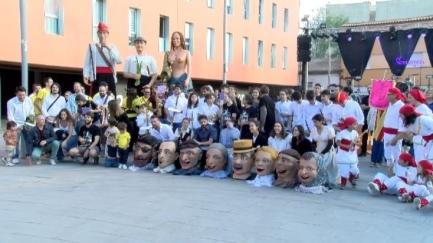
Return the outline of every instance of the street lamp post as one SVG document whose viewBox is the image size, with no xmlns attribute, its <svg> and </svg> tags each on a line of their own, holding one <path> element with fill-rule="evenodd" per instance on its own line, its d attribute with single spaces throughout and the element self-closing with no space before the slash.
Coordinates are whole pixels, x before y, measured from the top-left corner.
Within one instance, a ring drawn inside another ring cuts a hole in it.
<svg viewBox="0 0 433 243">
<path fill-rule="evenodd" d="M 224 8 L 223 29 L 223 84 L 226 84 L 227 82 L 226 78 L 227 74 L 227 0 L 224 0 Z"/>
<path fill-rule="evenodd" d="M 21 66 L 22 82 L 22 86 L 28 89 L 28 66 L 27 47 L 27 25 L 26 20 L 27 22 L 26 9 L 26 0 L 20 0 L 20 18 L 21 38 Z"/>
</svg>

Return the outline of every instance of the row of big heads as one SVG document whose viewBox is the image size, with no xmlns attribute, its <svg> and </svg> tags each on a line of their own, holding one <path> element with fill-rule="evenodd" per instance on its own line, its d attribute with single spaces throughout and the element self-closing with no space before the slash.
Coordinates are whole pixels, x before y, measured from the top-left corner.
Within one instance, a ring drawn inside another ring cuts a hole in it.
<svg viewBox="0 0 433 243">
<path fill-rule="evenodd" d="M 234 141 L 233 151 L 233 156 L 229 156 L 230 151 L 220 143 L 214 143 L 209 146 L 205 154 L 206 158 L 205 163 L 200 163 L 203 153 L 198 143 L 193 140 L 189 140 L 180 144 L 173 141 L 159 141 L 154 137 L 148 134 L 138 138 L 134 152 L 134 160 L 133 165 L 129 169 L 133 171 L 146 170 L 151 170 L 156 173 L 171 173 L 175 175 L 198 175 L 205 177 L 220 179 L 231 177 L 236 180 L 245 180 L 248 184 L 259 187 L 264 186 L 276 186 L 284 188 L 296 188 L 297 191 L 319 194 L 325 191 L 324 185 L 327 177 L 322 157 L 315 153 L 306 153 L 302 156 L 296 151 L 289 148 L 278 153 L 274 148 L 267 146 L 259 148 L 253 147 L 252 140 L 238 140 Z"/>
</svg>

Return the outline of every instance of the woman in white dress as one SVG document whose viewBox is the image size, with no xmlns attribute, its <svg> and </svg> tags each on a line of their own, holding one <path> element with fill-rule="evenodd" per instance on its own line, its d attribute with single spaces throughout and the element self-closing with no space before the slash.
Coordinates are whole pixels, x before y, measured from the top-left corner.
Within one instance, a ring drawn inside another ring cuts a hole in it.
<svg viewBox="0 0 433 243">
<path fill-rule="evenodd" d="M 318 154 L 323 157 L 328 176 L 328 188 L 332 185 L 336 186 L 339 182 L 339 178 L 338 167 L 334 160 L 335 160 L 335 152 L 333 144 L 335 136 L 335 132 L 333 128 L 329 126 L 324 125 L 325 121 L 324 117 L 320 114 L 316 114 L 312 119 L 314 124 L 314 127 L 311 132 L 311 137 L 313 141 L 313 146 Z"/>
</svg>

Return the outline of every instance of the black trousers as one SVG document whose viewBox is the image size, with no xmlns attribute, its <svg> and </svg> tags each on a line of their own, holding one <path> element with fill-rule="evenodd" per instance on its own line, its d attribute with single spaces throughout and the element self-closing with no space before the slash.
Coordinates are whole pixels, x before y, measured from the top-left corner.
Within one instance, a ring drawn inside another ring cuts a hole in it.
<svg viewBox="0 0 433 243">
<path fill-rule="evenodd" d="M 117 97 L 117 93 L 115 80 L 113 74 L 98 74 L 96 75 L 96 79 L 93 83 L 92 92 L 90 95 L 92 96 L 98 92 L 98 89 L 101 82 L 104 82 L 108 84 L 108 91 L 110 91 L 116 97 Z"/>
<path fill-rule="evenodd" d="M 363 134 L 362 138 L 361 153 L 366 153 L 367 151 L 367 145 L 368 137 L 369 133 L 364 133 L 366 134 Z M 363 132 L 368 129 L 368 125 L 366 121 L 362 128 L 362 132 Z"/>
</svg>

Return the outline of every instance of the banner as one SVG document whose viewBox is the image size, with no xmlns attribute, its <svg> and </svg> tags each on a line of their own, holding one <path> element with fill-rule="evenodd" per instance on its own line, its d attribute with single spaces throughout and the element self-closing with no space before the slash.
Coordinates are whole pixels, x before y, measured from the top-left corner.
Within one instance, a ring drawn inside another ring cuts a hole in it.
<svg viewBox="0 0 433 243">
<path fill-rule="evenodd" d="M 433 67 L 433 29 L 428 29 L 426 35 L 424 37 L 427 50 L 427 51 L 431 66 Z"/>
<path fill-rule="evenodd" d="M 389 89 L 390 88 L 394 87 L 394 82 L 391 80 L 372 80 L 372 85 L 369 102 L 370 106 L 379 110 L 386 110 L 389 104 L 387 97 L 387 93 Z"/>
</svg>

